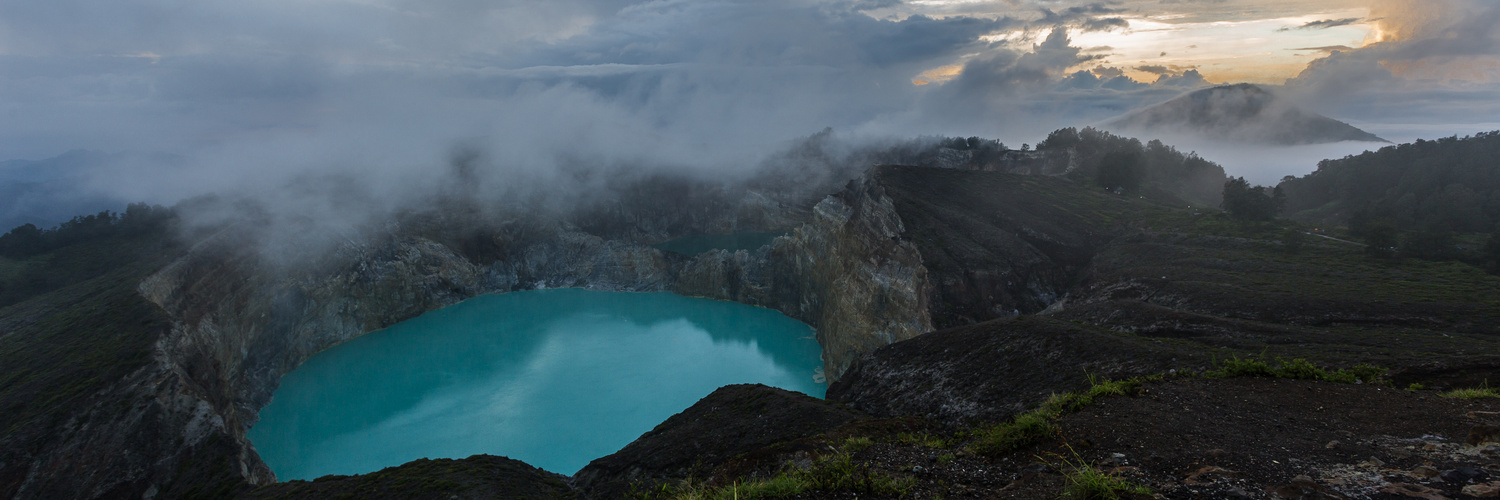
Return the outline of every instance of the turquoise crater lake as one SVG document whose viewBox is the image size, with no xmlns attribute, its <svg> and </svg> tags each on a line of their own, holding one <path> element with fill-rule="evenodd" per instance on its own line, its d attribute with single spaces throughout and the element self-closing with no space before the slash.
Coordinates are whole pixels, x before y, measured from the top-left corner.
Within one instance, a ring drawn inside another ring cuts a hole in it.
<svg viewBox="0 0 1500 500">
<path fill-rule="evenodd" d="M 480 453 L 507 456 L 560 474 L 572 474 L 592 460 L 614 452 L 723 384 L 760 383 L 823 397 L 820 352 L 810 327 L 770 309 L 662 293 L 597 292 L 578 289 L 554 289 L 481 296 L 354 339 L 316 355 L 287 375 L 247 436 L 280 480 L 311 479 L 330 474 L 362 474 L 421 458 L 461 458 Z"/>
</svg>

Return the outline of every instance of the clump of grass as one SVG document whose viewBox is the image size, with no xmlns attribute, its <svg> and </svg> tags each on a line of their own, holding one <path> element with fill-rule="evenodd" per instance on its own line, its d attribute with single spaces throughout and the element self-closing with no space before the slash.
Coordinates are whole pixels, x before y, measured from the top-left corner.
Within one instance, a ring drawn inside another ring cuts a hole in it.
<svg viewBox="0 0 1500 500">
<path fill-rule="evenodd" d="M 1099 398 L 1107 396 L 1120 396 L 1138 392 L 1144 379 L 1137 378 L 1117 381 L 1102 379 L 1089 375 L 1090 387 L 1082 392 L 1072 392 L 1052 395 L 1035 410 L 1019 415 L 1012 421 L 971 431 L 970 435 L 977 438 L 969 447 L 978 454 L 992 456 L 1003 454 L 1035 443 L 1055 434 L 1058 428 L 1051 422 L 1061 416 L 1075 412 L 1094 403 Z"/>
<path fill-rule="evenodd" d="M 1419 383 L 1411 383 L 1405 390 L 1410 391 L 1414 392 L 1426 389 L 1424 385 Z"/>
<path fill-rule="evenodd" d="M 849 492 L 861 495 L 886 496 L 904 496 L 910 494 L 917 482 L 914 478 L 907 476 L 896 477 L 854 462 L 848 453 L 841 453 L 817 459 L 812 466 L 804 470 L 791 464 L 782 472 L 771 478 L 739 482 L 724 486 L 715 487 L 689 479 L 674 485 L 663 486 L 656 495 L 644 495 L 648 497 L 661 497 L 676 500 L 746 500 L 790 497 L 810 492 Z"/>
<path fill-rule="evenodd" d="M 973 451 L 981 455 L 992 456 L 1003 454 L 1040 441 L 1056 433 L 1057 427 L 1051 423 L 1051 417 L 1043 409 L 1019 415 L 1010 422 L 987 427 L 971 432 L 977 439 L 969 446 Z"/>
<path fill-rule="evenodd" d="M 1097 398 L 1108 396 L 1121 396 L 1137 392 L 1143 379 L 1132 379 L 1113 381 L 1106 379 L 1096 379 L 1093 375 L 1089 375 L 1090 387 L 1083 392 L 1054 394 L 1042 404 L 1040 409 L 1046 412 L 1053 418 L 1075 412 L 1085 407 L 1092 405 Z"/>
<path fill-rule="evenodd" d="M 1439 394 L 1440 397 L 1458 399 L 1472 399 L 1495 398 L 1500 398 L 1500 391 L 1495 388 L 1489 387 L 1486 380 L 1480 387 L 1474 388 L 1457 389 L 1445 392 Z"/>
<path fill-rule="evenodd" d="M 1068 484 L 1065 488 L 1062 497 L 1079 500 L 1116 500 L 1120 498 L 1122 493 L 1136 495 L 1150 495 L 1152 490 L 1142 485 L 1136 484 L 1082 462 L 1075 464 L 1069 463 L 1073 470 L 1065 474 Z"/>
<path fill-rule="evenodd" d="M 1282 360 L 1278 358 L 1275 366 L 1263 360 L 1251 359 L 1233 358 L 1215 362 L 1215 369 L 1202 374 L 1208 378 L 1258 377 L 1324 381 L 1355 384 L 1370 383 L 1386 383 L 1383 377 L 1386 370 L 1376 366 L 1363 364 L 1344 369 L 1330 370 L 1320 367 L 1305 359 Z"/>
<path fill-rule="evenodd" d="M 899 444 L 932 448 L 947 448 L 951 446 L 951 442 L 945 439 L 925 433 L 916 433 L 904 432 L 896 435 L 894 441 Z"/>
<path fill-rule="evenodd" d="M 868 437 L 849 437 L 844 440 L 842 444 L 842 449 L 850 453 L 857 453 L 873 445 L 873 440 Z"/>
</svg>

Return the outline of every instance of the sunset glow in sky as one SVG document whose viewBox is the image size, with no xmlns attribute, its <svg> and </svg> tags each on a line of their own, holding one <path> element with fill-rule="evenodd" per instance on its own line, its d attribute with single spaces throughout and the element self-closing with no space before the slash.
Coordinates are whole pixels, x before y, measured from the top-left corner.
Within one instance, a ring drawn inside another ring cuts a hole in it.
<svg viewBox="0 0 1500 500">
<path fill-rule="evenodd" d="M 1120 67 L 1132 79 L 1151 82 L 1164 72 L 1180 72 L 1196 68 L 1212 83 L 1242 82 L 1279 84 L 1298 74 L 1314 59 L 1325 55 L 1331 50 L 1360 48 L 1378 38 L 1378 23 L 1369 21 L 1369 8 L 1348 8 L 1335 10 L 1318 9 L 1305 14 L 1261 19 L 1211 20 L 1179 14 L 1126 14 L 1119 17 L 1128 27 L 1079 33 L 1072 36 L 1073 43 L 1091 54 L 1107 56 L 1103 59 L 1082 64 L 1078 68 L 1106 66 Z M 1022 29 L 984 36 L 985 41 L 1032 42 L 1050 35 L 1051 27 L 1034 31 Z M 917 77 L 924 83 L 957 77 L 959 65 L 946 65 Z M 1325 28 L 1302 28 L 1310 24 L 1329 20 L 1350 22 Z"/>
</svg>

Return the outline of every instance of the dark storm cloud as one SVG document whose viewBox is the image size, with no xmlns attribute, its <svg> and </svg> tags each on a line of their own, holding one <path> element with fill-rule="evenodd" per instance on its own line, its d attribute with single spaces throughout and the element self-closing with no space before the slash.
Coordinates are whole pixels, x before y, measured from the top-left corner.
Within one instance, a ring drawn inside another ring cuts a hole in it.
<svg viewBox="0 0 1500 500">
<path fill-rule="evenodd" d="M 1125 9 L 1110 7 L 1102 3 L 1094 3 L 1085 5 L 1071 7 L 1056 11 L 1045 8 L 1039 9 L 1042 16 L 1033 23 L 1038 26 L 1077 26 L 1084 32 L 1097 31 L 1106 31 L 1129 28 L 1129 21 L 1119 17 L 1102 17 L 1122 13 Z"/>
<path fill-rule="evenodd" d="M 1131 27 L 1129 22 L 1121 18 L 1097 18 L 1084 21 L 1081 26 L 1084 31 L 1108 31 L 1116 29 L 1123 29 Z"/>
<path fill-rule="evenodd" d="M 1363 18 L 1346 18 L 1342 19 L 1328 19 L 1309 22 L 1297 27 L 1288 27 L 1277 30 L 1283 32 L 1290 31 L 1294 29 L 1300 30 L 1319 29 L 1327 29 L 1335 27 L 1352 25 L 1363 21 Z"/>
<path fill-rule="evenodd" d="M 1288 50 L 1301 51 L 1329 52 L 1340 51 L 1350 51 L 1355 49 L 1348 46 L 1342 45 L 1332 45 L 1334 46 L 1311 47 L 1307 47 L 1290 49 Z"/>
</svg>

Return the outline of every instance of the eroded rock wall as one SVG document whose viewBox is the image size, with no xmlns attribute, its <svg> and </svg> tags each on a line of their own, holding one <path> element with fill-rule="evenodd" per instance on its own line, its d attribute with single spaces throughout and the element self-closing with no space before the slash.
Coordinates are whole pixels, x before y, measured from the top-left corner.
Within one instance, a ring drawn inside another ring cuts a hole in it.
<svg viewBox="0 0 1500 500">
<path fill-rule="evenodd" d="M 139 293 L 168 313 L 173 326 L 157 343 L 155 373 L 170 374 L 194 390 L 177 390 L 169 384 L 143 388 L 144 396 L 171 401 L 176 423 L 164 423 L 168 434 L 192 433 L 226 439 L 235 447 L 233 468 L 252 485 L 274 481 L 244 437 L 284 375 L 316 353 L 363 334 L 481 294 L 543 288 L 574 287 L 615 291 L 669 291 L 774 308 L 816 327 L 831 381 L 861 353 L 929 331 L 925 270 L 914 247 L 899 238 L 904 229 L 878 182 L 863 180 L 816 205 L 810 222 L 758 251 L 715 251 L 689 257 L 662 252 L 636 243 L 604 239 L 557 220 L 493 224 L 461 235 L 413 223 L 394 224 L 346 240 L 314 259 L 278 261 L 257 250 L 250 232 L 227 228 L 140 283 Z"/>
<path fill-rule="evenodd" d="M 771 261 L 782 268 L 780 275 L 791 281 L 791 288 L 800 292 L 794 313 L 817 327 L 817 339 L 823 348 L 825 371 L 829 380 L 836 380 L 857 357 L 887 344 L 909 339 L 932 330 L 929 302 L 931 288 L 921 254 L 911 242 L 903 238 L 906 228 L 878 179 L 868 175 L 815 206 L 813 220 L 789 236 L 776 240 Z"/>
</svg>

